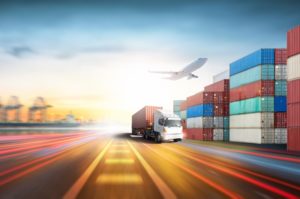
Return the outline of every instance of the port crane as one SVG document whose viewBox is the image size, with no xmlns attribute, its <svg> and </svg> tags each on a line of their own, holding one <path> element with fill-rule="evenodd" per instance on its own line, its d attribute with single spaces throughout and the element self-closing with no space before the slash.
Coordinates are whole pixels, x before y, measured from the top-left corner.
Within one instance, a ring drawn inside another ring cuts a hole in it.
<svg viewBox="0 0 300 199">
<path fill-rule="evenodd" d="M 42 97 L 37 97 L 34 101 L 33 105 L 28 109 L 28 118 L 29 122 L 35 121 L 38 120 L 41 122 L 46 122 L 47 120 L 47 109 L 52 107 L 52 106 L 47 104 L 45 99 Z M 36 117 L 37 119 L 37 114 L 41 115 L 40 116 L 37 120 Z"/>
<path fill-rule="evenodd" d="M 20 111 L 23 106 L 19 101 L 19 98 L 16 96 L 11 96 L 8 101 L 8 104 L 4 106 L 3 107 L 2 120 L 6 122 L 7 120 L 8 122 L 8 116 L 9 112 L 15 111 L 14 112 L 14 116 L 12 120 L 18 122 L 20 122 Z"/>
</svg>

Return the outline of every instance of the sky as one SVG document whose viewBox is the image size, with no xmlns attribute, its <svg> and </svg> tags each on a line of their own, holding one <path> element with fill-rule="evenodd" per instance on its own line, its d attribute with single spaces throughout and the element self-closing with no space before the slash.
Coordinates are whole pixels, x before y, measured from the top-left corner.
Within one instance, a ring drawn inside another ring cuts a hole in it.
<svg viewBox="0 0 300 199">
<path fill-rule="evenodd" d="M 88 0 L 34 1 L 30 0 L 0 1 L 0 95 L 2 103 L 6 104 L 11 95 L 17 95 L 24 106 L 22 110 L 23 117 L 26 121 L 27 107 L 31 105 L 36 97 L 43 96 L 53 108 L 49 109 L 50 118 L 56 115 L 64 115 L 71 112 L 81 119 L 94 119 L 99 121 L 126 124 L 130 124 L 131 115 L 139 109 L 146 105 L 158 105 L 168 109 L 172 109 L 172 99 L 185 99 L 186 97 L 202 90 L 204 86 L 212 83 L 212 76 L 229 69 L 229 64 L 239 58 L 260 48 L 267 48 L 286 47 L 286 32 L 295 26 L 300 24 L 300 16 L 299 11 L 300 1 L 294 0 L 281 1 L 239 0 L 184 0 L 154 0 L 150 1 L 136 0 L 127 1 L 123 0 L 98 1 Z M 147 73 L 151 70 L 178 70 L 200 57 L 208 57 L 208 63 L 194 73 L 199 76 L 199 79 L 171 81 L 163 79 L 159 76 Z"/>
</svg>

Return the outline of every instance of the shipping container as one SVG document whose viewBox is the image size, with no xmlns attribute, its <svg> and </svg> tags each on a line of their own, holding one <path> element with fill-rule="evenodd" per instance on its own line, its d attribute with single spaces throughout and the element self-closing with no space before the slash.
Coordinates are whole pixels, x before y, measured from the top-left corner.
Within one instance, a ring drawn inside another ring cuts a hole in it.
<svg viewBox="0 0 300 199">
<path fill-rule="evenodd" d="M 287 112 L 275 112 L 274 115 L 274 127 L 277 128 L 286 128 L 287 126 Z"/>
<path fill-rule="evenodd" d="M 133 132 L 135 128 L 136 130 L 141 129 L 151 128 L 153 124 L 154 118 L 154 112 L 159 109 L 162 109 L 162 107 L 154 106 L 145 106 L 145 107 L 139 110 L 139 111 L 132 115 L 132 132 Z"/>
<path fill-rule="evenodd" d="M 229 117 L 223 117 L 224 120 L 223 123 L 224 128 L 229 129 L 230 128 L 230 124 L 229 119 L 230 121 Z"/>
<path fill-rule="evenodd" d="M 247 70 L 248 69 L 255 67 L 258 65 L 271 64 L 273 65 L 274 63 L 274 58 L 275 54 L 274 49 L 260 49 L 230 64 L 230 76 L 240 73 Z"/>
<path fill-rule="evenodd" d="M 213 128 L 214 121 L 213 117 L 195 117 L 191 118 L 187 118 L 187 128 Z"/>
<path fill-rule="evenodd" d="M 275 96 L 274 99 L 274 112 L 286 112 L 287 110 L 287 101 L 286 96 Z"/>
<path fill-rule="evenodd" d="M 216 141 L 223 141 L 224 138 L 223 135 L 224 132 L 223 129 L 213 129 L 213 140 Z"/>
<path fill-rule="evenodd" d="M 249 113 L 264 112 L 274 112 L 274 97 L 255 97 L 257 98 L 252 98 L 244 100 L 233 102 L 230 103 L 230 115 L 243 114 Z"/>
<path fill-rule="evenodd" d="M 230 75 L 229 74 L 229 70 L 225 70 L 227 71 L 224 71 L 218 74 L 213 76 L 213 82 L 215 83 L 225 79 L 229 79 Z"/>
<path fill-rule="evenodd" d="M 287 142 L 287 129 L 285 128 L 275 128 L 275 134 L 274 143 L 277 144 L 286 144 Z"/>
<path fill-rule="evenodd" d="M 249 113 L 251 114 L 246 114 L 234 115 L 230 116 L 230 128 L 238 128 L 242 129 L 247 128 L 274 128 L 274 113 Z"/>
<path fill-rule="evenodd" d="M 230 141 L 235 142 L 255 143 L 258 144 L 273 144 L 274 142 L 274 128 L 264 129 L 266 128 L 253 128 L 237 129 L 231 128 L 230 131 Z"/>
<path fill-rule="evenodd" d="M 223 128 L 224 126 L 224 117 L 214 117 L 213 120 L 213 128 Z"/>
<path fill-rule="evenodd" d="M 286 80 L 287 78 L 287 65 L 275 65 L 275 80 Z"/>
<path fill-rule="evenodd" d="M 227 103 L 223 104 L 214 104 L 214 108 L 213 113 L 214 116 L 228 116 L 229 114 L 229 104 Z"/>
<path fill-rule="evenodd" d="M 300 54 L 296 54 L 298 55 L 295 55 L 289 58 L 288 59 L 287 76 L 287 80 L 289 81 L 293 80 L 300 79 Z"/>
<path fill-rule="evenodd" d="M 279 48 L 275 49 L 275 64 L 282 64 L 286 65 L 287 63 L 287 49 L 282 49 L 284 48 L 278 49 Z"/>
<path fill-rule="evenodd" d="M 300 103 L 300 79 L 298 80 L 288 81 L 288 87 L 287 98 L 287 102 L 288 104 L 293 103 Z"/>
<path fill-rule="evenodd" d="M 287 94 L 287 81 L 285 80 L 276 80 L 275 83 L 275 96 L 286 96 Z"/>
<path fill-rule="evenodd" d="M 298 26 L 288 31 L 287 36 L 287 56 L 290 57 L 297 54 L 300 54 L 300 26 Z"/>
<path fill-rule="evenodd" d="M 216 104 L 229 103 L 229 92 L 214 92 L 213 97 L 213 103 Z"/>
<path fill-rule="evenodd" d="M 223 79 L 223 80 L 216 82 L 205 87 L 204 90 L 207 92 L 228 92 L 229 90 L 229 79 Z"/>
<path fill-rule="evenodd" d="M 290 127 L 289 126 L 287 135 L 288 137 L 287 146 L 288 150 L 293 151 L 300 151 L 300 127 Z"/>
<path fill-rule="evenodd" d="M 201 104 L 206 104 L 213 103 L 213 92 L 202 92 L 204 91 L 200 92 L 187 98 L 187 107 L 195 106 Z"/>
<path fill-rule="evenodd" d="M 200 140 L 212 141 L 213 139 L 213 129 L 207 129 L 209 128 L 203 129 L 196 128 L 192 129 L 187 129 L 187 134 L 189 135 L 189 139 Z"/>
<path fill-rule="evenodd" d="M 274 81 L 272 80 L 261 80 L 252 83 L 235 88 L 230 90 L 230 102 L 238 101 L 256 97 L 263 96 L 273 96 L 275 88 L 274 87 Z"/>
<path fill-rule="evenodd" d="M 183 130 L 184 129 L 186 129 L 187 128 L 186 119 L 182 119 L 181 122 Z"/>
<path fill-rule="evenodd" d="M 185 101 L 181 103 L 180 108 L 181 111 L 186 111 L 187 109 L 187 102 L 185 99 Z"/>
<path fill-rule="evenodd" d="M 288 128 L 293 127 L 300 127 L 300 103 L 295 103 L 291 104 L 288 104 L 287 119 L 287 126 Z"/>
<path fill-rule="evenodd" d="M 188 106 L 187 113 L 187 118 L 196 117 L 206 117 L 206 116 L 208 117 L 213 116 L 213 104 L 200 104 L 200 105 L 189 107 Z"/>
<path fill-rule="evenodd" d="M 180 117 L 181 117 L 181 112 L 179 111 L 174 111 L 173 113 Z"/>
<path fill-rule="evenodd" d="M 230 129 L 226 128 L 224 128 L 223 131 L 223 140 L 228 142 L 230 139 Z"/>
<path fill-rule="evenodd" d="M 275 66 L 273 65 L 259 65 L 250 69 L 234 75 L 230 77 L 230 89 L 231 89 L 247 84 L 261 80 L 274 80 L 275 76 Z"/>
<path fill-rule="evenodd" d="M 175 112 L 179 112 L 180 110 L 180 105 L 186 100 L 173 100 L 173 111 Z"/>
</svg>

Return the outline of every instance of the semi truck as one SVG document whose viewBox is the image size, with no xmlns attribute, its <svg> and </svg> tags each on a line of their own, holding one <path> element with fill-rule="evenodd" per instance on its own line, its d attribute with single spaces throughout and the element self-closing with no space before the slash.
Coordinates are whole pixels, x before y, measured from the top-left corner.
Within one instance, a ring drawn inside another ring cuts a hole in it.
<svg viewBox="0 0 300 199">
<path fill-rule="evenodd" d="M 178 115 L 176 115 L 172 112 L 162 110 L 162 107 L 152 106 L 146 106 L 132 116 L 132 134 L 137 135 L 143 135 L 144 139 L 151 140 L 155 140 L 155 142 L 160 143 L 167 140 L 171 140 L 175 142 L 183 140 L 183 134 L 182 129 L 181 120 Z"/>
</svg>

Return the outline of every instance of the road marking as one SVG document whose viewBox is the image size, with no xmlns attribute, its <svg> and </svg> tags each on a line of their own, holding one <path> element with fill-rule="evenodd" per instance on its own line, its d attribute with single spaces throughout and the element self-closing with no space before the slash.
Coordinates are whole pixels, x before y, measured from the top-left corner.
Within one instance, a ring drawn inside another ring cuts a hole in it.
<svg viewBox="0 0 300 199">
<path fill-rule="evenodd" d="M 153 169 L 145 160 L 141 155 L 127 139 L 127 141 L 130 147 L 134 153 L 137 157 L 140 162 L 143 166 L 146 171 L 156 186 L 159 190 L 163 197 L 167 199 L 175 199 L 177 198 L 175 194 L 173 192 L 167 185 L 158 175 Z"/>
<path fill-rule="evenodd" d="M 96 167 L 99 163 L 110 146 L 112 142 L 112 140 L 110 140 L 106 145 L 104 148 L 94 160 L 85 171 L 77 180 L 63 197 L 63 199 L 75 199 L 80 192 L 83 187 L 89 178 Z"/>
<path fill-rule="evenodd" d="M 118 154 L 126 154 L 130 153 L 130 150 L 124 150 L 113 149 L 109 150 L 109 153 Z"/>
<path fill-rule="evenodd" d="M 134 174 L 103 174 L 98 177 L 96 182 L 102 184 L 137 184 L 142 184 L 143 182 L 143 181 L 140 175 Z"/>
<path fill-rule="evenodd" d="M 132 164 L 134 163 L 134 159 L 130 158 L 109 158 L 105 160 L 105 164 Z"/>
</svg>

